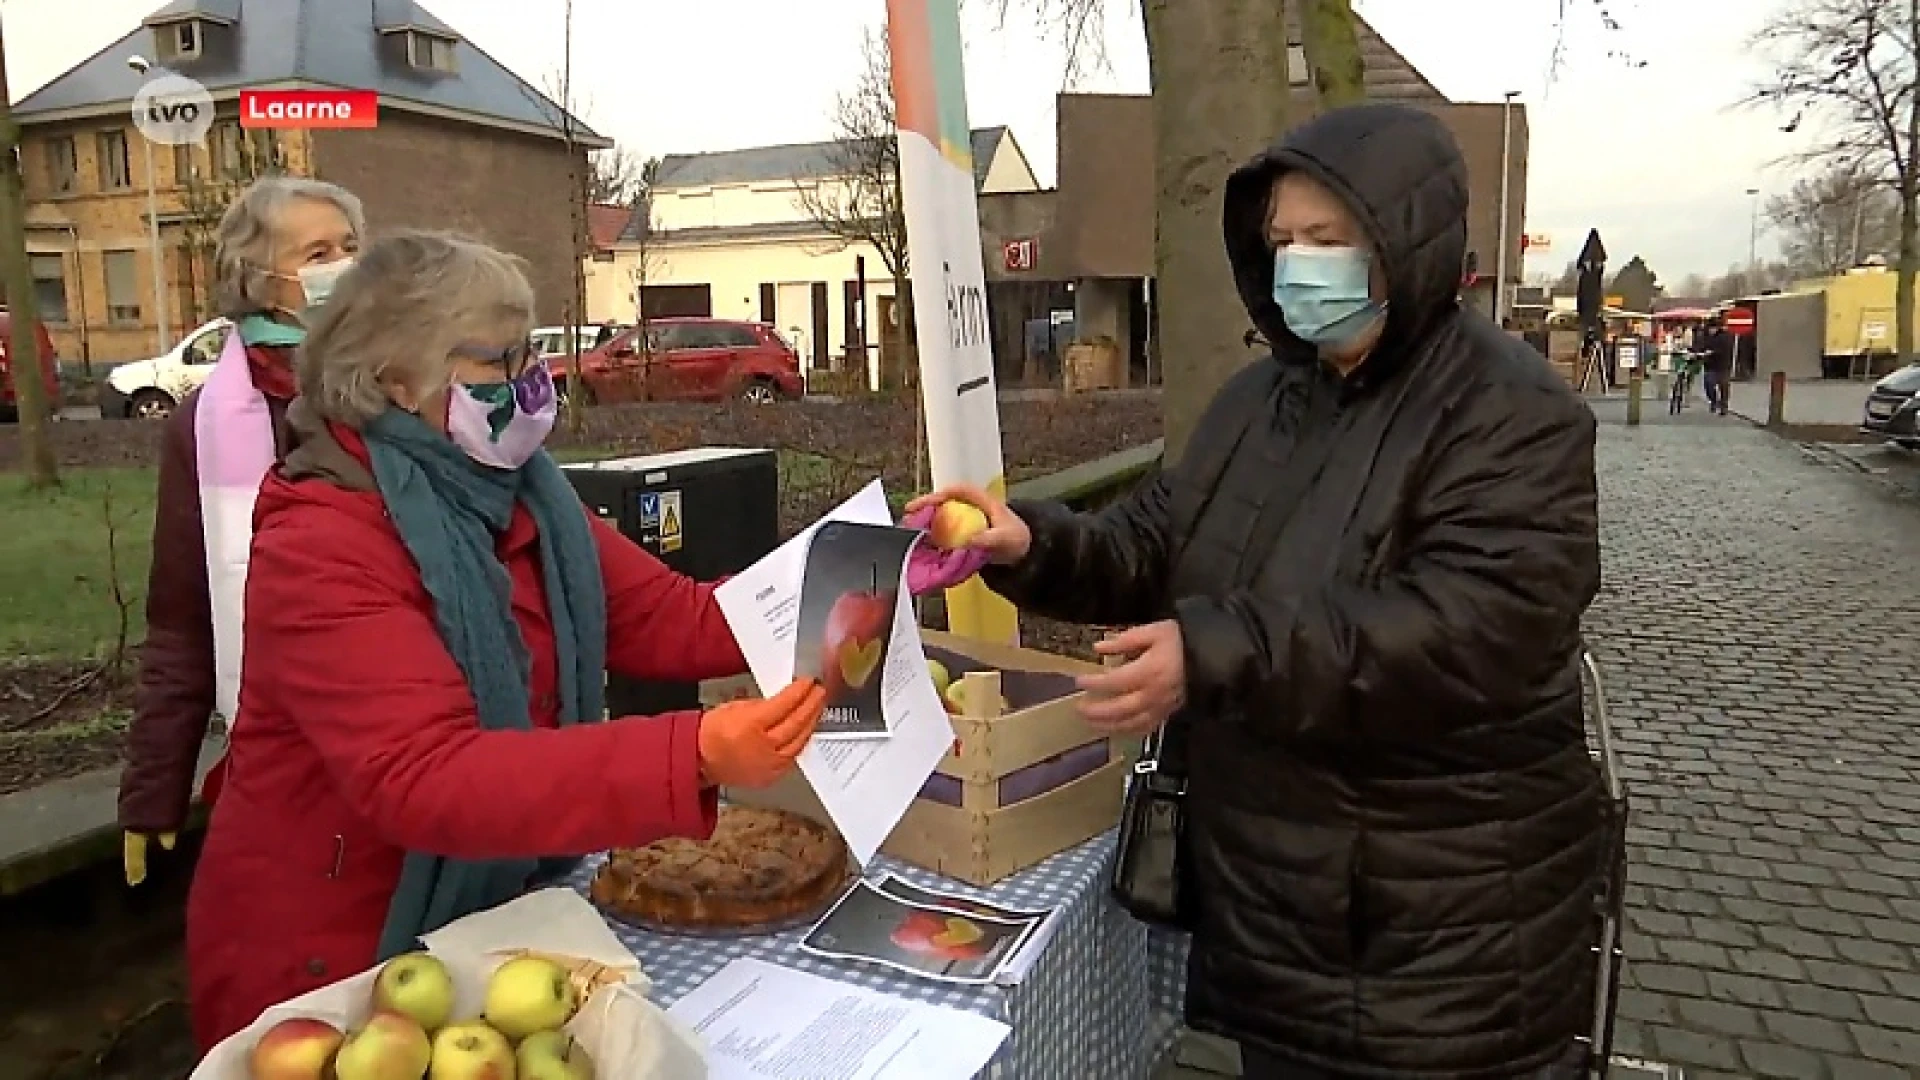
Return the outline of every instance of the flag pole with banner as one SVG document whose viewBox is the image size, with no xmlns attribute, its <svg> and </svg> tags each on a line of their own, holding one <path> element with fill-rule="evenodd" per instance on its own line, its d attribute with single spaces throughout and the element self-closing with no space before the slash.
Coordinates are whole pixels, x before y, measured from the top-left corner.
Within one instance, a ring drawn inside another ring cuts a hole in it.
<svg viewBox="0 0 1920 1080">
<path fill-rule="evenodd" d="M 957 483 L 975 483 L 1004 499 L 1005 482 L 969 126 L 965 98 L 958 0 L 887 0 L 887 31 L 895 105 L 901 196 L 908 237 L 916 337 L 932 482 L 936 488 Z M 1017 643 L 1017 617 L 1014 607 L 975 579 L 946 593 L 949 627 L 953 633 L 981 640 Z"/>
</svg>

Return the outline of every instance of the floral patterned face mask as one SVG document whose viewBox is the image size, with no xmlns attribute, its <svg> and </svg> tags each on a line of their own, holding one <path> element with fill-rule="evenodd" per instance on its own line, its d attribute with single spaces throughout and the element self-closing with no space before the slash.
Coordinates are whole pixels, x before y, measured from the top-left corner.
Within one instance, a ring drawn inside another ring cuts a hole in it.
<svg viewBox="0 0 1920 1080">
<path fill-rule="evenodd" d="M 550 372 L 545 362 L 535 359 L 518 375 L 506 381 L 479 383 L 453 383 L 448 396 L 447 430 L 450 438 L 478 463 L 493 468 L 516 470 L 537 453 L 554 427 L 557 415 L 557 398 Z"/>
</svg>

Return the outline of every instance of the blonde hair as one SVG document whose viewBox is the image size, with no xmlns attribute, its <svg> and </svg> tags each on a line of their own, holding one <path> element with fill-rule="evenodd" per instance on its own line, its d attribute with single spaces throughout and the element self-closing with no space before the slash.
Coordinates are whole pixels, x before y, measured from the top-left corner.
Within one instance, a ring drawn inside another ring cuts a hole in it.
<svg viewBox="0 0 1920 1080">
<path fill-rule="evenodd" d="M 460 345 L 521 340 L 531 334 L 535 320 L 535 302 L 522 259 L 472 239 L 451 233 L 407 230 L 386 235 L 366 248 L 339 281 L 311 324 L 295 364 L 300 392 L 320 415 L 358 429 L 391 406 L 385 383 L 397 382 L 423 398 L 450 383 L 453 350 Z"/>
</svg>

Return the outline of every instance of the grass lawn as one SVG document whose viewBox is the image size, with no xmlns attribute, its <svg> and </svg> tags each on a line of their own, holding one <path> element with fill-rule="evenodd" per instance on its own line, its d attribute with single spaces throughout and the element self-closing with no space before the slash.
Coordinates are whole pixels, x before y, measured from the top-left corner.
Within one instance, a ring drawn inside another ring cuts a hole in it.
<svg viewBox="0 0 1920 1080">
<path fill-rule="evenodd" d="M 111 499 L 121 587 L 130 604 L 129 643 L 138 643 L 144 636 L 144 610 L 154 506 L 154 470 L 150 468 L 64 470 L 62 489 L 44 493 L 27 493 L 16 473 L 0 472 L 0 598 L 0 656 L 41 657 L 76 660 L 103 655 L 112 648 L 118 621 L 109 572 L 106 508 Z M 782 451 L 779 460 L 783 492 L 821 486 L 831 482 L 827 459 L 808 454 Z M 610 451 L 575 448 L 556 455 L 567 462 L 613 456 Z M 182 567 L 181 572 L 203 572 L 200 567 Z"/>
<path fill-rule="evenodd" d="M 130 605 L 129 643 L 137 643 L 144 635 L 144 602 L 149 570 L 155 481 L 153 468 L 64 469 L 61 490 L 28 493 L 15 472 L 0 474 L 0 655 L 19 657 L 37 656 L 77 660 L 107 654 L 114 642 L 120 617 L 112 596 L 107 520 L 111 503 L 115 556 L 121 588 Z"/>
</svg>

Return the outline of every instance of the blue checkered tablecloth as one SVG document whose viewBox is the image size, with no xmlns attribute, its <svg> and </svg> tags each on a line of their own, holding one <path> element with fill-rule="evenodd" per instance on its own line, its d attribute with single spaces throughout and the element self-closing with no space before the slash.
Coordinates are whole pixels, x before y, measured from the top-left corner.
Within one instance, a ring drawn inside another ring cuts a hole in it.
<svg viewBox="0 0 1920 1080">
<path fill-rule="evenodd" d="M 653 985 L 652 999 L 666 1008 L 738 957 L 754 957 L 894 995 L 989 1016 L 1009 1024 L 1013 1032 L 984 1075 L 999 1080 L 1115 1080 L 1146 1076 L 1178 1034 L 1178 1011 L 1167 1014 L 1163 977 L 1169 970 L 1177 983 L 1185 979 L 1182 966 L 1164 970 L 1150 961 L 1149 930 L 1114 904 L 1107 891 L 1116 834 L 1111 831 L 981 890 L 882 856 L 867 871 L 872 878 L 887 870 L 913 883 L 1015 909 L 1063 909 L 1050 943 L 1022 984 L 1015 986 L 960 986 L 918 978 L 875 965 L 840 962 L 803 953 L 797 947 L 807 928 L 754 937 L 697 938 L 649 933 L 612 921 L 609 926 L 641 962 Z M 600 860 L 595 859 L 568 876 L 567 883 L 584 892 Z"/>
</svg>

